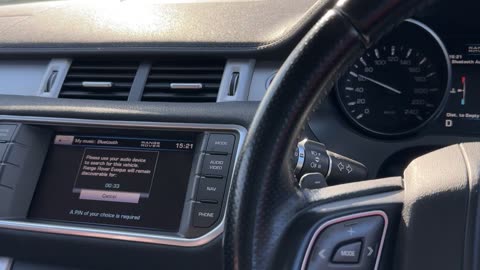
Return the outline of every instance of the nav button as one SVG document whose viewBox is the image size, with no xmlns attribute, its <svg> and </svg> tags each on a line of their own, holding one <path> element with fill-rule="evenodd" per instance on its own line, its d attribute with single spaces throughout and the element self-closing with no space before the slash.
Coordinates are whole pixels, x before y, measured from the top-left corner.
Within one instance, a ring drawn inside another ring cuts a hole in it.
<svg viewBox="0 0 480 270">
<path fill-rule="evenodd" d="M 195 203 L 193 209 L 193 225 L 194 227 L 203 228 L 208 228 L 212 226 L 218 219 L 218 218 L 220 211 L 220 205 L 216 204 L 199 203 Z"/>
<path fill-rule="evenodd" d="M 225 185 L 226 183 L 224 179 L 210 178 L 200 178 L 197 193 L 197 200 L 204 202 L 211 202 L 220 203 L 222 200 L 224 195 Z"/>
</svg>

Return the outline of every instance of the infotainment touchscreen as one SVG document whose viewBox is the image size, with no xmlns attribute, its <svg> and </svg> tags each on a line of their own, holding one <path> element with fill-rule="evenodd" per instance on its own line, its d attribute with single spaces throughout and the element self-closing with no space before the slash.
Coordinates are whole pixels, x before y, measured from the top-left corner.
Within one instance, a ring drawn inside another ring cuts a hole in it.
<svg viewBox="0 0 480 270">
<path fill-rule="evenodd" d="M 175 136 L 170 135 L 165 138 L 145 138 L 94 136 L 63 134 L 57 134 L 52 143 L 31 207 L 29 218 L 38 219 L 112 225 L 169 231 L 178 231 L 193 161 L 196 134 L 190 133 L 180 133 Z"/>
</svg>

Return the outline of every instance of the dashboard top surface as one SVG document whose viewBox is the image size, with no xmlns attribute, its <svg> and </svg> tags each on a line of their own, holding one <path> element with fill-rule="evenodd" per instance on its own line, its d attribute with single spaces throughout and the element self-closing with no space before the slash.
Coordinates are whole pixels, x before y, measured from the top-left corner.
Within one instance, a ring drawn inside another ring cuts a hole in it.
<svg viewBox="0 0 480 270">
<path fill-rule="evenodd" d="M 116 47 L 152 49 L 156 46 L 167 48 L 182 47 L 193 49 L 200 47 L 208 48 L 223 47 L 228 49 L 267 46 L 289 37 L 296 28 L 303 24 L 316 1 L 312 0 L 297 0 L 294 5 L 289 1 L 257 0 L 234 0 L 208 1 L 100 1 L 53 1 L 23 4 L 0 5 L 0 47 L 4 48 L 94 48 L 98 50 L 102 47 Z"/>
</svg>

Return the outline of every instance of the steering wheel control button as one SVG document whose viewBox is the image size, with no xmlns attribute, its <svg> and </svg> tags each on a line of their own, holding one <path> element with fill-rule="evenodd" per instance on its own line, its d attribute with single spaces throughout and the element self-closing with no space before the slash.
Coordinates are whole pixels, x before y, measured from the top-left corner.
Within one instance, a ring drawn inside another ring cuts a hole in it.
<svg viewBox="0 0 480 270">
<path fill-rule="evenodd" d="M 373 212 L 361 213 L 339 218 L 325 223 L 318 228 L 310 243 L 305 260 L 303 269 L 313 270 L 316 269 L 343 269 L 374 270 L 377 263 L 377 259 L 381 250 L 386 231 L 385 229 L 388 223 L 386 215 L 380 211 L 371 211 Z"/>
<path fill-rule="evenodd" d="M 340 246 L 335 253 L 332 260 L 333 263 L 347 264 L 354 263 L 358 263 L 360 258 L 360 255 L 362 247 L 362 243 L 359 241 L 357 242 Z"/>
<path fill-rule="evenodd" d="M 233 135 L 227 134 L 210 134 L 209 138 L 206 151 L 210 153 L 227 154 L 231 154 L 233 151 L 235 141 L 235 137 Z"/>
<path fill-rule="evenodd" d="M 215 224 L 215 223 L 218 219 L 220 212 L 220 205 L 216 204 L 202 203 L 195 203 L 193 209 L 193 226 L 199 228 L 209 228 Z"/>
<path fill-rule="evenodd" d="M 224 179 L 212 178 L 200 178 L 197 193 L 197 200 L 203 202 L 209 202 L 220 203 L 223 199 L 225 188 L 225 184 L 226 184 Z"/>
<path fill-rule="evenodd" d="M 0 126 L 0 142 L 10 142 L 12 139 L 15 131 L 17 127 L 17 125 L 9 124 L 3 124 L 1 125 Z"/>
<path fill-rule="evenodd" d="M 319 189 L 324 188 L 328 186 L 324 176 L 320 173 L 310 173 L 302 176 L 299 183 L 301 188 L 308 189 Z"/>
<path fill-rule="evenodd" d="M 206 176 L 219 177 L 225 177 L 228 175 L 230 160 L 230 156 L 222 155 L 205 155 L 204 158 L 202 169 L 202 175 Z"/>
</svg>

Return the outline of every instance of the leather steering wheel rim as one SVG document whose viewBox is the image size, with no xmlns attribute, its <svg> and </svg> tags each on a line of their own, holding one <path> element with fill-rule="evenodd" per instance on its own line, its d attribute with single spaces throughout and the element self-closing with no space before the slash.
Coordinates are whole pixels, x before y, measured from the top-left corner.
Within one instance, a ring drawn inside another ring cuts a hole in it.
<svg viewBox="0 0 480 270">
<path fill-rule="evenodd" d="M 290 162 L 285 158 L 290 156 L 308 116 L 327 96 L 337 78 L 367 49 L 398 24 L 418 10 L 433 1 L 425 0 L 341 0 L 339 1 L 322 1 L 316 13 L 320 19 L 300 42 L 285 62 L 270 86 L 249 129 L 249 133 L 241 151 L 240 159 L 236 167 L 233 184 L 228 203 L 224 243 L 224 251 L 225 269 L 278 269 L 280 258 L 274 258 L 280 246 L 282 235 L 292 218 L 301 211 L 316 201 L 316 191 L 301 190 L 296 184 Z"/>
</svg>

